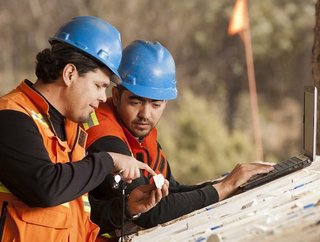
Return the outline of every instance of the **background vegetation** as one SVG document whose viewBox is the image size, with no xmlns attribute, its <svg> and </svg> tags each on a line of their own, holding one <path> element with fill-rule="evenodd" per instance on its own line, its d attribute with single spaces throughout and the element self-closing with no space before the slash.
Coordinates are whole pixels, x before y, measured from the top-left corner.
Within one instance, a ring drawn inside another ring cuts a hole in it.
<svg viewBox="0 0 320 242">
<path fill-rule="evenodd" d="M 48 1 L 32 0 L 0 0 L 0 47 L 0 95 L 4 94 L 25 78 L 36 81 L 33 73 L 35 56 L 42 49 L 48 47 L 47 38 L 52 35 L 62 23 L 77 15 L 93 15 L 103 18 L 118 28 L 122 35 L 123 47 L 135 39 L 158 40 L 170 50 L 176 61 L 179 96 L 177 100 L 169 103 L 167 110 L 159 125 L 161 144 L 166 151 L 177 180 L 187 183 L 197 182 L 217 176 L 228 171 L 238 162 L 254 161 L 254 151 L 245 59 L 243 46 L 238 36 L 231 37 L 227 35 L 227 28 L 234 1 L 190 0 L 103 0 L 52 0 Z M 298 152 L 301 146 L 303 85 L 312 85 L 311 68 L 311 51 L 313 43 L 313 35 L 315 8 L 315 0 L 248 0 L 253 49 L 265 160 L 276 161 Z"/>
</svg>

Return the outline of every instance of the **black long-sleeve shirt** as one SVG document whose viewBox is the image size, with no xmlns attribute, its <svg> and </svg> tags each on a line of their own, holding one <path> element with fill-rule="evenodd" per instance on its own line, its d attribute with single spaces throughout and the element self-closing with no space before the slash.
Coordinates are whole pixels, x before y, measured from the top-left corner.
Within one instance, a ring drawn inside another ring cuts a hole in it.
<svg viewBox="0 0 320 242">
<path fill-rule="evenodd" d="M 164 198 L 153 208 L 147 212 L 142 214 L 134 223 L 144 228 L 149 228 L 176 218 L 216 202 L 219 200 L 217 191 L 212 187 L 211 183 L 204 183 L 200 185 L 196 185 L 188 186 L 180 184 L 174 179 L 169 166 L 167 178 L 169 181 L 169 195 Z M 91 219 L 101 227 L 101 232 L 111 232 L 115 229 L 121 227 L 121 196 L 120 191 L 111 188 L 113 180 L 112 176 L 107 176 L 104 182 L 91 192 L 90 193 L 90 200 L 92 207 Z M 94 142 L 88 149 L 89 153 L 100 151 L 105 151 L 121 153 L 127 155 L 132 155 L 126 144 L 119 138 L 112 136 L 106 136 L 108 137 L 103 137 Z M 149 184 L 148 180 L 143 176 L 128 184 L 127 193 L 128 193 L 141 184 Z"/>
<path fill-rule="evenodd" d="M 82 160 L 77 162 L 59 163 L 54 164 L 50 160 L 49 156 L 37 127 L 31 117 L 21 112 L 10 110 L 0 110 L 0 181 L 17 197 L 30 206 L 45 207 L 58 205 L 74 199 L 95 188 L 104 180 L 106 175 L 112 172 L 113 166 L 113 160 L 106 152 L 102 152 L 88 155 Z M 65 140 L 64 127 L 64 117 L 50 105 L 50 117 L 56 132 L 61 140 Z"/>
</svg>

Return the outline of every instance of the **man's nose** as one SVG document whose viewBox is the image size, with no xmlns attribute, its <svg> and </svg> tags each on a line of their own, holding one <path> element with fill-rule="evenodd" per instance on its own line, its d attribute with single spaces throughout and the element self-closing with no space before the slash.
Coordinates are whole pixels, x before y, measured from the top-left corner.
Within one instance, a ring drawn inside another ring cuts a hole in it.
<svg viewBox="0 0 320 242">
<path fill-rule="evenodd" d="M 147 119 L 150 117 L 151 111 L 151 105 L 147 104 L 149 103 L 144 103 L 141 107 L 139 111 L 139 117 Z"/>
<path fill-rule="evenodd" d="M 99 99 L 98 97 L 99 102 L 106 102 L 107 98 L 106 89 L 104 89 L 100 92 Z"/>
</svg>

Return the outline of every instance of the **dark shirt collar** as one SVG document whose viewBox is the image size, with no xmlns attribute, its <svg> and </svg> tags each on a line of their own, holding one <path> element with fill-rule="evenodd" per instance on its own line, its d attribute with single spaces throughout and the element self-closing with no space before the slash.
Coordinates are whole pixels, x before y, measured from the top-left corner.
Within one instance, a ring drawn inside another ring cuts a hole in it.
<svg viewBox="0 0 320 242">
<path fill-rule="evenodd" d="M 37 93 L 46 101 L 49 106 L 49 111 L 48 109 L 49 117 L 49 118 L 53 126 L 54 130 L 56 134 L 59 138 L 60 140 L 65 141 L 66 139 L 65 129 L 64 126 L 65 122 L 65 118 L 49 101 L 39 92 L 34 88 L 30 82 L 28 84 L 30 88 L 31 88 Z"/>
</svg>

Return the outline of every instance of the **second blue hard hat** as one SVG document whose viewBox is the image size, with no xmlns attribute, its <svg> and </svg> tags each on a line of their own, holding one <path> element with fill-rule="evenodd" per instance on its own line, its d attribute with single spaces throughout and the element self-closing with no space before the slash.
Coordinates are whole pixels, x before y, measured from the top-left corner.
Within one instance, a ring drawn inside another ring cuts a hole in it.
<svg viewBox="0 0 320 242">
<path fill-rule="evenodd" d="M 173 58 L 169 51 L 158 42 L 153 42 L 137 40 L 127 46 L 123 51 L 121 63 L 119 69 L 119 71 L 122 81 L 121 85 L 136 95 L 147 98 L 158 100 L 166 100 L 175 99 L 177 95 L 175 71 L 175 63 Z"/>
<path fill-rule="evenodd" d="M 119 79 L 120 77 L 118 70 L 122 55 L 122 47 L 120 34 L 118 30 L 110 24 L 103 20 L 99 18 L 92 16 L 78 16 L 73 18 L 62 26 L 58 30 L 53 37 L 49 38 L 49 42 L 57 41 L 61 42 L 66 43 L 82 51 L 107 66 Z"/>
</svg>

